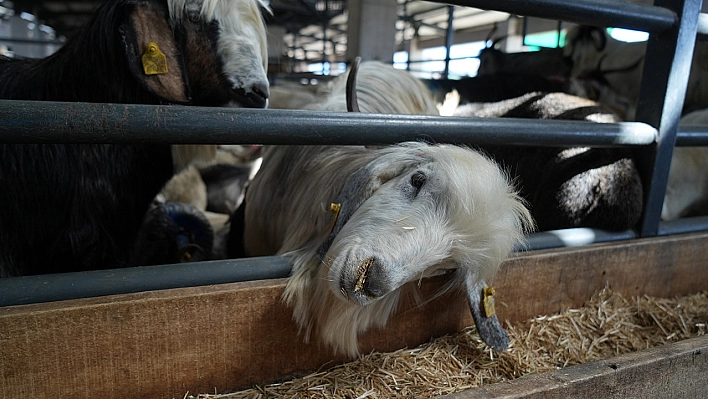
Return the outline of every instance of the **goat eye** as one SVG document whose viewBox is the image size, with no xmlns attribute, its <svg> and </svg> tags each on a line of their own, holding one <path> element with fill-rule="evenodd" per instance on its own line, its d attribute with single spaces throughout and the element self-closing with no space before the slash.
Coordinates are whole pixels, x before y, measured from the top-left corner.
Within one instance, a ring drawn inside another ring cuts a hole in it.
<svg viewBox="0 0 708 399">
<path fill-rule="evenodd" d="M 425 183 L 427 179 L 427 177 L 421 172 L 417 172 L 412 175 L 411 180 L 411 185 L 416 189 L 416 193 L 420 190 Z"/>
</svg>

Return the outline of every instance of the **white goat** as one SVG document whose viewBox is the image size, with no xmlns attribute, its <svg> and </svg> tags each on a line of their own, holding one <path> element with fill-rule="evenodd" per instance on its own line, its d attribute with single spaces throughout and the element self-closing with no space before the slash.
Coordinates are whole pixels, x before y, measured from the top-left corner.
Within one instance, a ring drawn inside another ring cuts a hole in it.
<svg viewBox="0 0 708 399">
<path fill-rule="evenodd" d="M 269 146 L 265 148 L 262 166 L 247 192 L 245 216 L 245 250 L 251 256 L 283 254 L 293 262 L 293 270 L 283 296 L 286 303 L 294 308 L 294 317 L 307 340 L 313 332 L 336 351 L 355 356 L 358 352 L 358 334 L 372 327 L 383 327 L 396 308 L 402 292 L 415 288 L 419 279 L 450 269 L 457 269 L 449 287 L 461 286 L 467 289 L 471 310 L 481 334 L 494 349 L 506 348 L 508 339 L 495 316 L 482 316 L 480 304 L 482 288 L 533 224 L 529 213 L 501 169 L 485 156 L 466 148 L 412 142 L 376 149 L 353 146 L 331 147 L 303 146 Z M 436 110 L 429 94 L 430 104 L 406 97 L 405 106 L 398 108 L 390 104 L 400 98 L 394 94 L 416 86 L 416 80 L 407 73 L 388 67 L 386 85 L 374 91 L 367 78 L 382 71 L 383 65 L 370 69 L 363 63 L 357 87 L 369 87 L 373 90 L 357 90 L 361 110 L 371 112 L 381 111 L 374 104 L 383 100 L 387 111 Z M 335 215 L 329 211 L 331 202 L 340 204 L 341 208 Z M 332 95 L 344 98 L 344 92 L 334 90 Z M 346 105 L 331 98 L 325 108 L 337 103 Z"/>
<path fill-rule="evenodd" d="M 357 74 L 356 91 L 359 98 L 359 107 L 362 112 L 384 113 L 391 114 L 415 114 L 440 115 L 430 92 L 421 81 L 404 71 L 398 70 L 389 65 L 376 61 L 366 61 L 361 63 Z M 346 78 L 333 80 L 328 87 L 320 92 L 320 97 L 317 103 L 312 104 L 309 109 L 347 112 L 346 95 Z"/>
</svg>

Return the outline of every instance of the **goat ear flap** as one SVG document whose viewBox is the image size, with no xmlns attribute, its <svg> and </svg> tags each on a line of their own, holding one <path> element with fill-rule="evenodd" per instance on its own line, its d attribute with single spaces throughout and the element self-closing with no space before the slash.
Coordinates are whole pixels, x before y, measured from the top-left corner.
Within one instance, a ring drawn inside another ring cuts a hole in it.
<svg viewBox="0 0 708 399">
<path fill-rule="evenodd" d="M 379 158 L 371 162 L 350 176 L 345 183 L 334 203 L 341 204 L 341 206 L 329 236 L 319 248 L 317 252 L 320 259 L 324 258 L 334 240 L 339 232 L 354 213 L 366 200 L 370 198 L 379 187 L 386 182 L 399 175 L 405 170 L 405 165 L 401 163 L 392 163 L 388 160 L 384 158 Z"/>
<path fill-rule="evenodd" d="M 145 5 L 137 5 L 120 29 L 130 70 L 134 77 L 149 91 L 166 102 L 184 104 L 190 102 L 189 89 L 184 62 L 165 14 L 156 8 Z M 144 61 L 146 52 L 148 56 L 146 68 Z"/>
<path fill-rule="evenodd" d="M 479 335 L 486 344 L 496 351 L 502 351 L 508 347 L 510 340 L 508 335 L 497 318 L 496 314 L 492 314 L 488 315 L 485 310 L 485 300 L 489 300 L 493 301 L 493 297 L 489 298 L 485 298 L 485 283 L 481 281 L 474 283 L 474 277 L 468 273 L 465 277 L 465 285 L 467 290 L 468 304 Z"/>
</svg>

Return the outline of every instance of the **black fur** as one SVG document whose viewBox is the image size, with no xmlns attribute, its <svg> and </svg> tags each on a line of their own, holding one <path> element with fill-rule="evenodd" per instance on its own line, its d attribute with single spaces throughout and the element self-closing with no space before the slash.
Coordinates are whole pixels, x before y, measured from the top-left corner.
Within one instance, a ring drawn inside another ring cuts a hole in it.
<svg viewBox="0 0 708 399">
<path fill-rule="evenodd" d="M 643 190 L 639 174 L 629 150 L 597 148 L 586 149 L 570 148 L 501 146 L 485 146 L 481 148 L 508 170 L 519 186 L 522 195 L 530 205 L 530 210 L 539 230 L 547 230 L 577 227 L 591 227 L 612 230 L 623 230 L 633 228 L 641 217 L 643 196 Z M 579 120 L 592 121 L 619 122 L 619 118 L 606 108 L 583 99 L 562 93 L 531 93 L 518 98 L 494 103 L 482 110 L 476 110 L 469 106 L 458 107 L 457 114 L 461 116 Z"/>
<path fill-rule="evenodd" d="M 0 277 L 121 267 L 129 263 L 131 248 L 149 204 L 173 173 L 171 146 L 123 145 L 4 145 L 0 146 L 0 271 Z M 151 92 L 129 68 L 131 49 L 130 14 L 137 6 L 147 6 L 168 18 L 166 0 L 108 0 L 98 9 L 92 22 L 54 55 L 40 60 L 0 58 L 0 99 L 160 104 L 166 101 Z M 199 25 L 189 21 L 192 26 L 182 26 L 172 33 L 184 59 L 193 105 L 222 105 L 236 97 L 221 72 L 221 65 L 213 46 L 215 28 L 213 23 Z"/>
</svg>

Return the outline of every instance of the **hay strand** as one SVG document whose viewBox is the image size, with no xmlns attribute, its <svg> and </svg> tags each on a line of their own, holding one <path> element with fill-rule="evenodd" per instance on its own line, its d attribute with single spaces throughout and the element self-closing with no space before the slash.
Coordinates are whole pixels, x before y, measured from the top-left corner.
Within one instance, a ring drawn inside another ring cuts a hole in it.
<svg viewBox="0 0 708 399">
<path fill-rule="evenodd" d="M 493 353 L 482 341 L 473 326 L 457 334 L 442 337 L 412 349 L 403 349 L 390 353 L 369 353 L 354 361 L 303 377 L 278 384 L 267 385 L 229 394 L 199 394 L 198 399 L 322 398 L 348 399 L 362 398 L 430 398 L 489 384 L 512 380 L 530 374 L 544 372 L 657 346 L 705 334 L 708 321 L 708 292 L 670 299 L 645 297 L 627 298 L 607 288 L 592 297 L 583 308 L 570 309 L 555 315 L 538 317 L 507 327 L 511 341 L 508 349 L 501 353 Z"/>
</svg>

